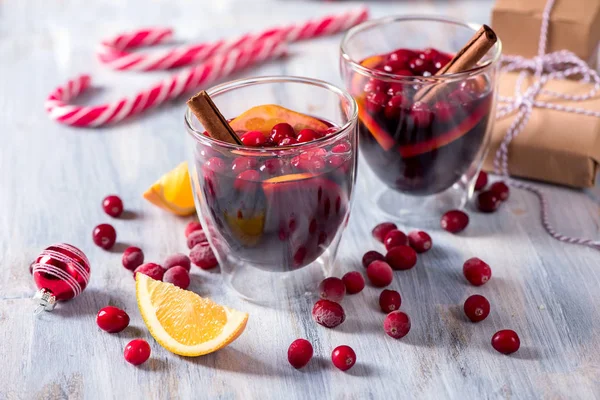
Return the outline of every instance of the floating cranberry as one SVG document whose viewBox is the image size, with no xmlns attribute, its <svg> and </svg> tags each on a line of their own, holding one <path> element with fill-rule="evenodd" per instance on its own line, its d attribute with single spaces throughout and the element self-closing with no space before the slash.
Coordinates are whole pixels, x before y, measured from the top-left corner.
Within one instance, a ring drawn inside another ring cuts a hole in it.
<svg viewBox="0 0 600 400">
<path fill-rule="evenodd" d="M 205 232 L 201 230 L 199 231 L 195 231 L 190 234 L 187 238 L 187 246 L 190 250 L 191 249 L 198 244 L 201 243 L 207 242 L 207 238 Z"/>
<path fill-rule="evenodd" d="M 515 352 L 519 349 L 520 345 L 520 341 L 519 337 L 515 331 L 511 330 L 500 330 L 493 335 L 491 342 L 493 348 L 499 352 L 505 354 L 510 354 Z"/>
<path fill-rule="evenodd" d="M 324 136 L 328 136 L 338 132 L 339 129 L 333 125 L 325 130 L 323 134 Z"/>
<path fill-rule="evenodd" d="M 469 219 L 468 215 L 464 212 L 460 210 L 450 210 L 442 216 L 440 224 L 442 228 L 449 232 L 453 233 L 457 233 L 465 229 L 469 223 Z"/>
<path fill-rule="evenodd" d="M 253 158 L 249 157 L 238 157 L 233 160 L 232 165 L 232 172 L 238 174 L 251 169 L 257 168 L 258 164 L 257 160 Z"/>
<path fill-rule="evenodd" d="M 212 269 L 218 265 L 218 261 L 215 256 L 208 242 L 204 242 L 198 244 L 191 249 L 190 256 L 191 262 L 202 269 Z"/>
<path fill-rule="evenodd" d="M 417 55 L 414 51 L 406 49 L 398 49 L 391 53 L 390 54 L 388 59 L 393 60 L 402 61 L 405 65 L 409 64 L 407 63 Z"/>
<path fill-rule="evenodd" d="M 259 171 L 265 175 L 269 177 L 275 176 L 284 173 L 285 169 L 285 165 L 283 160 L 278 158 L 271 158 L 273 159 L 268 159 L 263 162 L 259 167 Z"/>
<path fill-rule="evenodd" d="M 240 139 L 244 146 L 253 147 L 261 147 L 268 143 L 268 137 L 263 134 L 262 132 L 258 131 L 250 131 L 243 134 Z"/>
<path fill-rule="evenodd" d="M 475 190 L 478 191 L 482 190 L 487 186 L 488 180 L 488 174 L 484 171 L 480 171 L 477 177 L 475 185 Z"/>
<path fill-rule="evenodd" d="M 343 371 L 349 370 L 356 362 L 356 355 L 353 349 L 347 345 L 343 345 L 337 347 L 333 350 L 331 358 L 334 366 Z"/>
<path fill-rule="evenodd" d="M 427 48 L 420 52 L 418 56 L 422 59 L 426 61 L 431 62 L 440 54 L 439 51 L 436 50 L 432 48 Z"/>
<path fill-rule="evenodd" d="M 131 271 L 135 270 L 139 265 L 143 264 L 144 258 L 144 252 L 138 247 L 134 247 L 132 246 L 127 248 L 124 252 L 122 256 L 122 265 L 127 269 Z"/>
<path fill-rule="evenodd" d="M 322 170 L 325 166 L 325 159 L 324 157 L 327 152 L 323 149 L 314 149 L 302 153 L 291 160 L 291 165 L 298 170 L 315 172 Z"/>
<path fill-rule="evenodd" d="M 279 123 L 272 127 L 271 134 L 271 140 L 275 143 L 279 145 L 282 140 L 286 138 L 295 138 L 295 132 L 293 128 L 290 124 L 286 123 Z"/>
<path fill-rule="evenodd" d="M 388 60 L 383 66 L 383 70 L 386 72 L 390 73 L 394 73 L 399 70 L 402 70 L 406 68 L 406 64 L 404 61 L 400 60 Z"/>
<path fill-rule="evenodd" d="M 288 349 L 288 361 L 294 368 L 299 369 L 303 367 L 308 364 L 311 359 L 313 355 L 313 348 L 311 344 L 308 340 L 304 339 L 297 339 L 291 343 Z"/>
<path fill-rule="evenodd" d="M 414 230 L 408 233 L 408 237 L 409 245 L 418 253 L 423 253 L 429 250 L 432 246 L 432 240 L 429 234 L 423 231 L 418 230 Z"/>
<path fill-rule="evenodd" d="M 431 123 L 433 118 L 433 114 L 428 104 L 423 102 L 417 101 L 411 107 L 410 113 L 414 121 L 415 125 L 421 128 L 427 128 Z"/>
<path fill-rule="evenodd" d="M 336 153 L 336 154 L 349 152 L 351 149 L 351 145 L 349 142 L 345 141 L 334 146 L 331 150 L 332 153 Z"/>
<path fill-rule="evenodd" d="M 296 267 L 302 266 L 303 263 L 307 253 L 307 251 L 306 247 L 302 246 L 300 246 L 296 251 L 293 256 L 294 263 Z"/>
<path fill-rule="evenodd" d="M 477 294 L 469 296 L 464 304 L 464 311 L 467 317 L 473 322 L 479 322 L 485 319 L 489 315 L 490 309 L 490 304 L 488 300 L 483 296 Z"/>
<path fill-rule="evenodd" d="M 386 104 L 388 100 L 388 96 L 382 92 L 375 92 L 368 95 L 366 105 L 367 110 L 372 114 L 376 114 L 383 110 L 383 108 Z"/>
<path fill-rule="evenodd" d="M 443 123 L 447 123 L 452 122 L 455 114 L 455 110 L 453 106 L 449 102 L 445 101 L 438 101 L 434 106 L 434 110 L 435 118 L 439 121 Z"/>
<path fill-rule="evenodd" d="M 319 133 L 312 129 L 304 129 L 302 130 L 301 130 L 296 138 L 298 142 L 299 143 L 303 143 L 312 141 L 317 139 L 321 137 Z"/>
<path fill-rule="evenodd" d="M 412 268 L 416 265 L 417 259 L 417 255 L 414 249 L 408 246 L 403 245 L 399 245 L 390 249 L 386 255 L 386 261 L 393 269 L 398 270 L 407 270 Z"/>
<path fill-rule="evenodd" d="M 494 193 L 498 196 L 501 201 L 506 201 L 509 197 L 509 188 L 503 181 L 500 181 L 493 183 L 490 188 L 490 191 Z"/>
<path fill-rule="evenodd" d="M 385 256 L 382 254 L 376 251 L 368 251 L 363 255 L 362 259 L 362 263 L 363 267 L 367 268 L 372 262 L 377 260 L 381 261 L 385 260 Z"/>
<path fill-rule="evenodd" d="M 181 266 L 175 266 L 165 271 L 163 278 L 163 282 L 170 283 L 184 290 L 188 288 L 190 283 L 190 279 L 189 275 L 188 270 Z"/>
<path fill-rule="evenodd" d="M 418 57 L 414 57 L 408 64 L 410 69 L 413 73 L 415 75 L 423 75 L 423 73 L 428 71 L 432 68 L 432 64 L 429 62 Z"/>
<path fill-rule="evenodd" d="M 439 54 L 433 58 L 432 62 L 433 66 L 435 69 L 437 74 L 437 70 L 438 70 L 444 67 L 447 63 L 451 61 L 453 59 L 449 55 L 441 53 L 437 53 Z"/>
<path fill-rule="evenodd" d="M 379 224 L 373 228 L 372 232 L 372 236 L 376 239 L 382 243 L 383 243 L 386 236 L 390 231 L 398 229 L 397 228 L 396 224 L 390 222 L 384 222 Z"/>
<path fill-rule="evenodd" d="M 372 284 L 377 287 L 384 287 L 392 283 L 393 277 L 393 271 L 391 267 L 387 262 L 383 261 L 376 260 L 371 263 L 367 268 L 367 275 Z"/>
<path fill-rule="evenodd" d="M 385 333 L 392 338 L 399 339 L 405 336 L 409 333 L 411 326 L 411 322 L 409 316 L 405 313 L 401 311 L 393 311 L 388 314 L 385 319 L 383 325 Z"/>
<path fill-rule="evenodd" d="M 384 82 L 380 80 L 374 79 L 370 79 L 363 89 L 365 93 L 372 93 L 385 92 L 387 89 L 387 84 Z"/>
<path fill-rule="evenodd" d="M 189 271 L 191 268 L 191 262 L 188 256 L 184 254 L 180 253 L 176 253 L 167 257 L 163 263 L 163 267 L 168 270 L 176 266 L 180 266 Z"/>
<path fill-rule="evenodd" d="M 96 322 L 99 327 L 103 330 L 110 333 L 117 333 L 122 331 L 129 325 L 130 319 L 127 313 L 121 309 L 112 306 L 108 306 L 101 309 L 98 313 L 96 318 Z"/>
<path fill-rule="evenodd" d="M 213 157 L 206 161 L 204 168 L 209 171 L 214 171 L 212 172 L 220 173 L 224 172 L 227 167 L 225 163 L 221 158 L 217 157 Z"/>
<path fill-rule="evenodd" d="M 109 195 L 103 199 L 102 206 L 106 214 L 113 217 L 119 217 L 122 213 L 124 208 L 122 200 L 118 196 L 114 195 Z"/>
<path fill-rule="evenodd" d="M 298 143 L 297 139 L 295 138 L 289 137 L 281 140 L 278 145 L 281 146 L 290 146 Z"/>
<path fill-rule="evenodd" d="M 126 361 L 133 365 L 139 365 L 144 363 L 149 358 L 151 353 L 151 349 L 149 345 L 145 340 L 141 339 L 134 339 L 127 344 L 124 350 L 124 357 Z"/>
<path fill-rule="evenodd" d="M 478 209 L 482 212 L 490 213 L 495 211 L 500 207 L 501 201 L 499 197 L 493 191 L 489 190 L 490 191 L 484 191 L 478 194 L 476 203 Z"/>
<path fill-rule="evenodd" d="M 344 156 L 336 154 L 334 154 L 327 158 L 327 163 L 330 167 L 337 168 L 341 166 L 347 160 Z"/>
<path fill-rule="evenodd" d="M 345 321 L 345 313 L 341 305 L 335 302 L 328 300 L 322 299 L 316 302 L 312 310 L 312 316 L 316 323 L 328 328 L 333 328 L 339 325 Z"/>
<path fill-rule="evenodd" d="M 192 232 L 199 231 L 203 229 L 201 223 L 196 221 L 192 221 L 188 223 L 185 229 L 185 237 L 188 238 Z"/>
<path fill-rule="evenodd" d="M 397 95 L 400 96 L 402 95 L 404 90 L 404 85 L 401 83 L 396 83 L 391 83 L 387 91 L 388 96 L 392 97 Z M 400 100 L 396 100 L 397 103 Z"/>
<path fill-rule="evenodd" d="M 387 250 L 389 250 L 397 246 L 404 245 L 408 245 L 409 241 L 405 233 L 399 230 L 395 229 L 388 232 L 385 237 L 383 242 Z"/>
<path fill-rule="evenodd" d="M 323 280 L 319 285 L 319 294 L 322 299 L 330 300 L 336 302 L 341 302 L 346 294 L 346 289 L 345 285 L 341 279 L 334 277 L 330 277 Z"/>
<path fill-rule="evenodd" d="M 260 181 L 260 173 L 255 170 L 247 170 L 238 174 L 234 182 L 234 188 L 239 191 L 250 191 L 257 190 L 258 186 L 257 182 Z"/>
<path fill-rule="evenodd" d="M 474 257 L 467 260 L 463 265 L 463 273 L 465 277 L 472 285 L 476 286 L 480 286 L 486 283 L 491 278 L 492 272 L 490 267 L 487 263 L 476 257 Z"/>
<path fill-rule="evenodd" d="M 408 102 L 406 100 L 402 95 L 398 94 L 391 97 L 387 103 L 385 107 L 384 113 L 387 119 L 394 119 L 399 118 L 402 110 L 409 108 Z"/>
<path fill-rule="evenodd" d="M 380 294 L 379 299 L 379 303 L 380 307 L 383 312 L 388 313 L 399 309 L 401 305 L 401 297 L 399 292 L 392 290 L 384 289 Z"/>
<path fill-rule="evenodd" d="M 100 224 L 94 228 L 93 233 L 93 240 L 96 245 L 102 248 L 107 250 L 113 247 L 116 241 L 116 232 L 113 226 L 109 224 Z"/>
<path fill-rule="evenodd" d="M 133 276 L 135 280 L 137 274 L 140 273 L 146 275 L 151 278 L 155 280 L 162 281 L 164 276 L 165 270 L 162 266 L 154 263 L 144 263 L 134 270 L 134 274 Z"/>
<path fill-rule="evenodd" d="M 363 276 L 360 272 L 356 271 L 352 271 L 345 274 L 342 278 L 342 280 L 346 288 L 346 294 L 355 294 L 360 292 L 364 289 L 365 285 L 365 281 Z"/>
</svg>

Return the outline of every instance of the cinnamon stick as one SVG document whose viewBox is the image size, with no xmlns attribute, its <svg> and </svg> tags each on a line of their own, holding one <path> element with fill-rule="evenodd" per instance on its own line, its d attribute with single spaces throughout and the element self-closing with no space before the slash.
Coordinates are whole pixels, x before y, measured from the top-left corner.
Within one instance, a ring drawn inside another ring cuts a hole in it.
<svg viewBox="0 0 600 400">
<path fill-rule="evenodd" d="M 453 59 L 449 62 L 436 73 L 436 76 L 461 72 L 471 69 L 481 60 L 494 45 L 497 41 L 497 37 L 494 31 L 488 26 L 484 24 L 473 36 L 463 48 L 457 52 Z M 444 86 L 440 84 L 425 86 L 417 92 L 414 97 L 414 101 L 428 102 L 436 97 L 437 93 Z"/>
<path fill-rule="evenodd" d="M 242 142 L 218 109 L 206 91 L 202 91 L 192 97 L 186 102 L 191 111 L 202 124 L 212 138 L 222 141 L 234 144 L 242 145 Z"/>
</svg>

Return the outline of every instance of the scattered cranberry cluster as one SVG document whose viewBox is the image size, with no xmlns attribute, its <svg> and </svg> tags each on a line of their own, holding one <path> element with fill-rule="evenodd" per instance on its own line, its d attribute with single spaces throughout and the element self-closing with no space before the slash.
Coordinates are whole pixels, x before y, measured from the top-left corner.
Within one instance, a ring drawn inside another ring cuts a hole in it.
<svg viewBox="0 0 600 400">
<path fill-rule="evenodd" d="M 129 326 L 130 319 L 127 313 L 123 310 L 113 306 L 108 306 L 101 309 L 98 313 L 96 319 L 97 325 L 103 330 L 109 333 L 117 333 L 122 331 Z M 151 349 L 147 341 L 140 339 L 134 339 L 127 344 L 124 350 L 124 357 L 126 361 L 134 365 L 139 365 L 147 361 L 151 353 Z"/>
<path fill-rule="evenodd" d="M 336 132 L 338 128 L 331 127 L 324 131 L 318 131 L 311 129 L 303 129 L 296 133 L 293 127 L 287 123 L 279 123 L 273 126 L 270 137 L 265 135 L 259 131 L 249 131 L 242 134 L 240 139 L 245 147 L 263 147 L 286 146 L 308 142 L 315 140 Z"/>
</svg>

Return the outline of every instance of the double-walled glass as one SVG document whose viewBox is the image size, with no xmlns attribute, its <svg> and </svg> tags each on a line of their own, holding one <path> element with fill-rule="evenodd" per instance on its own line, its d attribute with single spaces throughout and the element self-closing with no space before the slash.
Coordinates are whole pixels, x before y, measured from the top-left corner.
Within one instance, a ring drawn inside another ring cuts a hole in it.
<svg viewBox="0 0 600 400">
<path fill-rule="evenodd" d="M 234 81 L 212 88 L 207 91 L 226 119 L 232 119 L 257 106 L 279 105 L 293 111 L 314 117 L 327 126 L 339 128 L 329 130 L 327 135 L 314 141 L 281 147 L 259 148 L 244 147 L 215 140 L 205 135 L 203 125 L 187 110 L 185 117 L 186 129 L 192 140 L 190 164 L 190 171 L 198 213 L 227 282 L 244 297 L 255 302 L 273 304 L 313 291 L 320 280 L 329 274 L 348 218 L 354 184 L 357 153 L 357 107 L 353 98 L 345 91 L 322 81 L 297 77 L 264 77 Z M 291 113 L 281 119 L 266 120 L 268 126 L 281 122 L 293 123 L 296 117 Z M 256 115 L 259 120 L 252 122 L 262 124 L 268 113 Z"/>
</svg>

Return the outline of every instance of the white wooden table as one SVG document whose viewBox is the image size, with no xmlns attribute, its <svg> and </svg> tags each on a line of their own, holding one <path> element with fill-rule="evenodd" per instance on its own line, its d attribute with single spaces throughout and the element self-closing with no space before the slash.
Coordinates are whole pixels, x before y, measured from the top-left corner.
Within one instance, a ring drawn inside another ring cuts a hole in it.
<svg viewBox="0 0 600 400">
<path fill-rule="evenodd" d="M 42 107 L 48 91 L 76 74 L 88 71 L 103 88 L 85 101 L 92 102 L 135 91 L 165 74 L 120 74 L 105 70 L 94 60 L 95 45 L 108 34 L 147 25 L 173 25 L 181 39 L 216 38 L 350 7 L 346 2 L 302 2 L 145 0 L 125 1 L 0 1 L 0 321 L 0 399 L 129 399 L 206 398 L 235 399 L 554 398 L 600 398 L 600 253 L 590 249 L 562 244 L 546 235 L 539 222 L 539 204 L 530 194 L 513 189 L 510 201 L 495 215 L 472 214 L 472 222 L 466 234 L 455 236 L 433 228 L 434 249 L 421 257 L 416 269 L 397 275 L 393 287 L 403 294 L 403 309 L 411 315 L 414 325 L 409 335 L 398 342 L 382 334 L 382 315 L 376 308 L 377 291 L 371 287 L 344 302 L 349 319 L 336 330 L 326 330 L 311 321 L 308 303 L 294 310 L 270 310 L 251 305 L 222 290 L 220 275 L 194 269 L 191 289 L 251 314 L 246 332 L 227 349 L 196 359 L 183 359 L 162 349 L 147 332 L 136 306 L 133 280 L 121 266 L 119 251 L 106 252 L 93 245 L 90 232 L 97 223 L 109 221 L 98 203 L 108 193 L 119 193 L 136 219 L 114 221 L 120 243 L 142 246 L 149 260 L 161 261 L 168 254 L 186 249 L 182 231 L 187 221 L 170 215 L 146 203 L 140 195 L 155 179 L 184 159 L 183 99 L 108 130 L 75 130 L 50 122 Z M 35 290 L 27 266 L 43 247 L 62 240 L 82 248 L 92 261 L 92 282 L 81 296 L 35 319 L 30 298 Z M 342 84 L 337 71 L 339 36 L 295 45 L 292 57 L 245 72 L 240 76 L 278 74 L 306 75 Z M 361 166 L 353 214 L 339 254 L 342 270 L 359 269 L 362 252 L 376 247 L 368 233 L 376 221 L 384 220 L 371 203 L 372 181 L 369 170 Z M 568 233 L 598 238 L 600 189 L 579 192 L 548 186 L 552 219 Z M 449 15 L 481 23 L 489 20 L 490 1 L 372 2 L 372 15 L 423 13 Z M 131 316 L 131 327 L 119 334 L 106 334 L 95 326 L 96 311 L 109 304 L 124 308 Z M 493 281 L 478 290 L 466 284 L 460 273 L 463 260 L 478 255 L 492 264 Z M 286 361 L 287 345 L 300 336 L 312 340 L 317 357 L 302 371 L 293 370 Z M 467 323 L 461 313 L 462 301 L 475 291 L 486 295 L 492 303 L 491 317 L 479 324 Z M 126 343 L 137 336 L 150 340 L 152 358 L 138 369 L 126 363 L 121 353 Z M 510 357 L 499 354 L 490 347 L 491 334 L 503 328 L 515 329 L 521 336 L 522 348 Z M 348 343 L 357 351 L 358 364 L 346 374 L 335 369 L 328 360 L 332 347 Z"/>
</svg>

